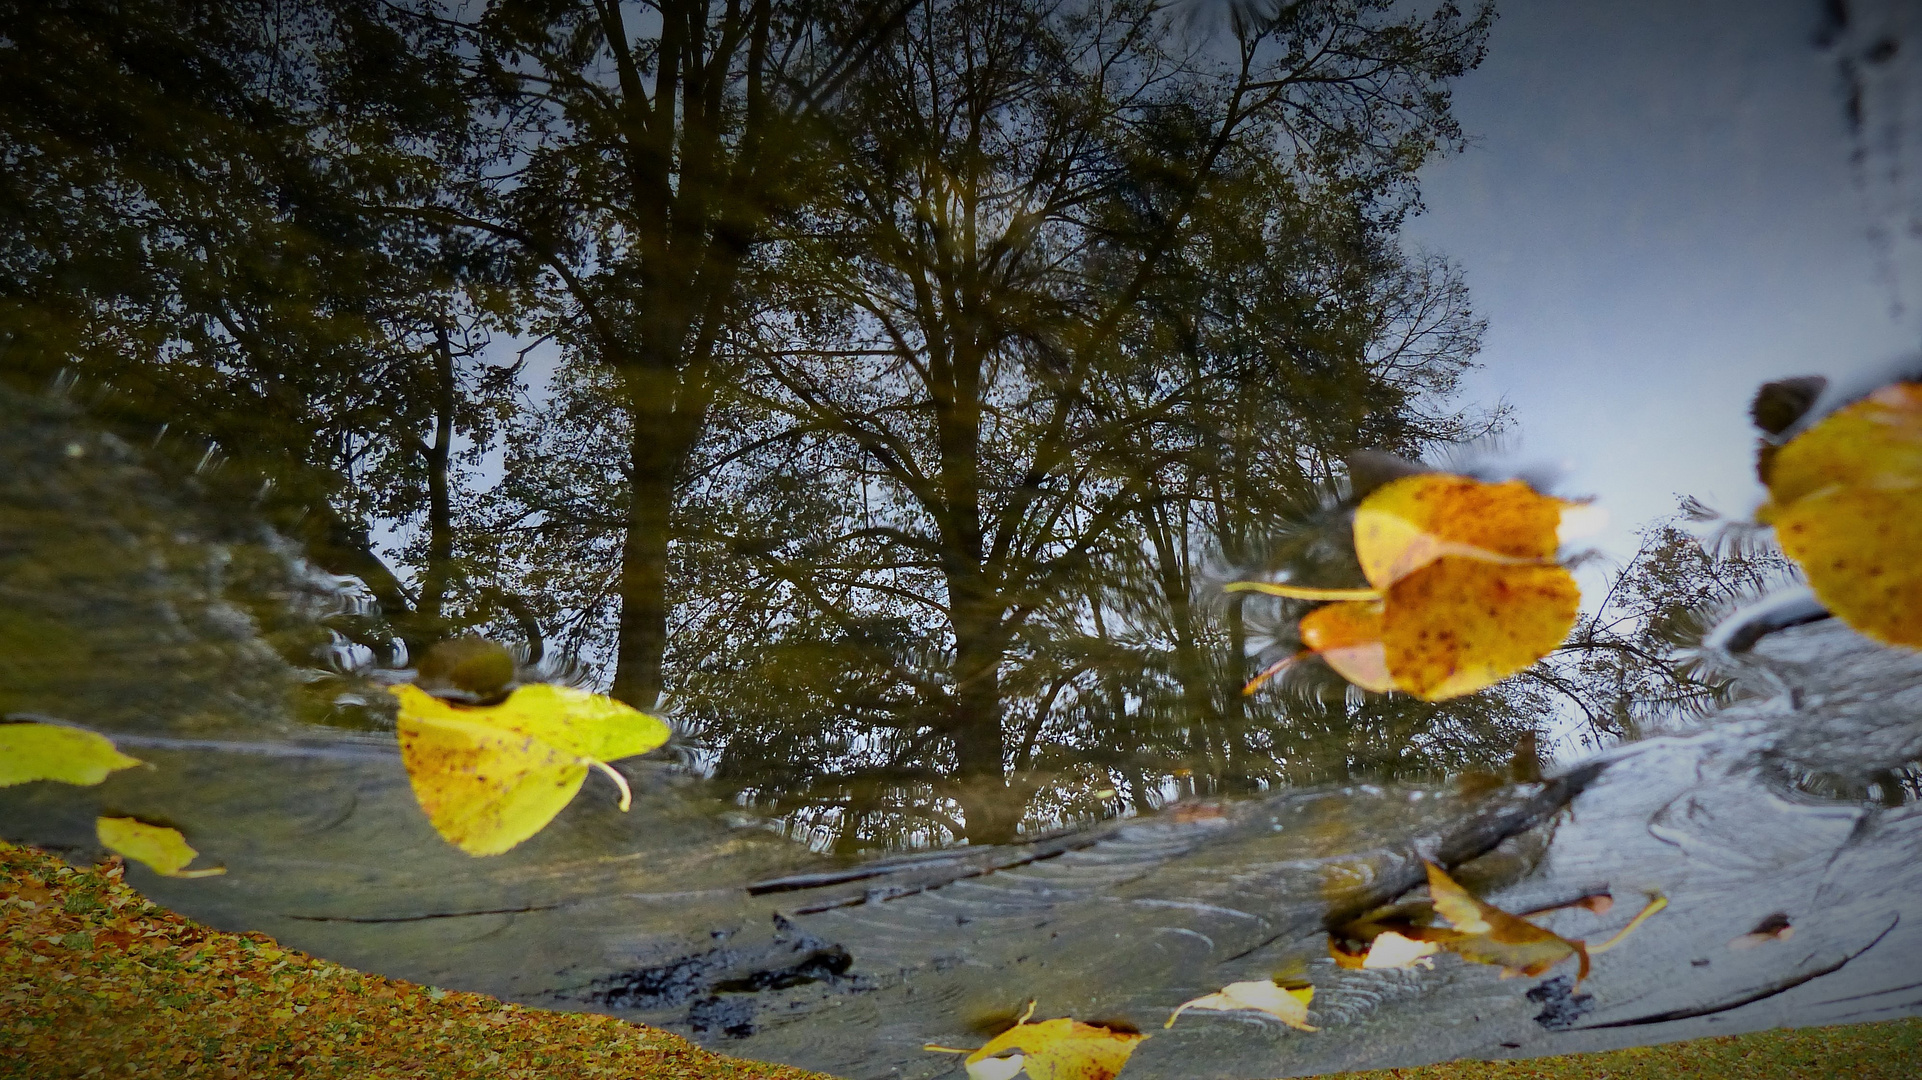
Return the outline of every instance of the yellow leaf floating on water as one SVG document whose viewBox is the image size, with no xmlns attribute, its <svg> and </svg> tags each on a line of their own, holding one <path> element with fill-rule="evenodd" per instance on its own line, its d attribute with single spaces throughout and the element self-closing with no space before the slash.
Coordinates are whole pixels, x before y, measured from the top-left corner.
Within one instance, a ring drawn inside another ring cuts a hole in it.
<svg viewBox="0 0 1922 1080">
<path fill-rule="evenodd" d="M 111 772 L 141 764 L 139 760 L 120 753 L 109 739 L 94 732 L 59 725 L 30 723 L 0 723 L 0 788 L 43 779 L 85 786 L 100 784 Z"/>
<path fill-rule="evenodd" d="M 1475 692 L 1528 667 L 1560 645 L 1574 625 L 1581 597 L 1574 577 L 1554 560 L 1564 517 L 1587 514 L 1586 506 L 1539 494 L 1518 479 L 1494 484 L 1447 473 L 1422 473 L 1390 481 L 1367 496 L 1356 509 L 1354 549 L 1371 589 L 1321 589 L 1253 582 L 1234 583 L 1229 589 L 1335 602 L 1304 617 L 1299 627 L 1303 645 L 1354 684 L 1376 692 L 1396 689 L 1435 702 Z"/>
<path fill-rule="evenodd" d="M 1578 983 L 1588 975 L 1590 957 L 1608 951 L 1630 935 L 1641 923 L 1667 906 L 1666 897 L 1653 893 L 1642 910 L 1609 940 L 1592 947 L 1580 940 L 1564 938 L 1475 897 L 1433 863 L 1425 863 L 1429 883 L 1430 905 L 1403 905 L 1364 917 L 1330 934 L 1329 950 L 1339 966 L 1352 969 L 1403 969 L 1432 966 L 1431 956 L 1440 951 L 1451 951 L 1470 961 L 1503 967 L 1503 976 L 1540 974 L 1571 955 L 1579 959 Z M 1576 907 L 1601 915 L 1611 910 L 1612 899 L 1601 892 L 1524 914 L 1531 916 Z M 1422 925 L 1430 912 L 1448 926 Z"/>
<path fill-rule="evenodd" d="M 1164 1026 L 1171 1028 L 1182 1012 L 1191 1009 L 1222 1011 L 1259 1011 L 1275 1017 L 1291 1027 L 1310 1033 L 1319 1030 L 1307 1023 L 1307 1008 L 1315 994 L 1312 986 L 1287 988 L 1269 979 L 1232 983 L 1215 992 L 1189 1001 L 1176 1008 Z"/>
<path fill-rule="evenodd" d="M 1442 943 L 1435 940 L 1421 940 L 1405 936 L 1393 929 L 1380 934 L 1370 944 L 1370 948 L 1358 967 L 1371 970 L 1432 967 L 1433 963 L 1431 957 L 1442 949 Z"/>
<path fill-rule="evenodd" d="M 972 1052 L 927 1044 L 924 1049 L 938 1052 L 967 1054 L 964 1064 L 970 1080 L 1008 1080 L 1024 1071 L 1031 1080 L 1112 1080 L 1122 1070 L 1136 1046 L 1148 1036 L 1062 1018 L 1029 1024 L 1036 1003 L 1030 1002 L 1027 1011 L 1015 1025 Z"/>
<path fill-rule="evenodd" d="M 1863 634 L 1886 643 L 1922 648 L 1922 383 L 1896 383 L 1840 409 L 1774 451 L 1765 465 L 1771 500 L 1757 513 L 1761 523 L 1773 525 L 1783 550 L 1802 567 L 1816 596 L 1838 617 Z"/>
<path fill-rule="evenodd" d="M 96 823 L 96 835 L 102 845 L 127 858 L 144 864 L 163 876 L 182 878 L 197 878 L 221 875 L 227 871 L 223 867 L 194 870 L 185 869 L 199 853 L 188 844 L 180 832 L 172 828 L 149 824 L 130 817 L 98 817 Z"/>
<path fill-rule="evenodd" d="M 1505 975 L 1537 976 L 1571 955 L 1580 958 L 1577 984 L 1588 976 L 1589 967 L 1588 953 L 1581 941 L 1570 941 L 1473 896 L 1433 863 L 1425 863 L 1434 912 L 1463 936 L 1444 943 L 1444 947 L 1471 961 L 1501 966 Z"/>
<path fill-rule="evenodd" d="M 397 730 L 403 759 L 418 801 L 441 836 L 472 856 L 505 852 L 542 829 L 577 793 L 590 767 L 602 768 L 623 788 L 622 810 L 629 805 L 625 781 L 605 763 L 651 750 L 665 743 L 670 733 L 663 721 L 608 698 L 568 687 L 534 684 L 517 688 L 505 701 L 493 706 L 453 706 L 410 684 L 391 688 L 401 705 Z"/>
</svg>

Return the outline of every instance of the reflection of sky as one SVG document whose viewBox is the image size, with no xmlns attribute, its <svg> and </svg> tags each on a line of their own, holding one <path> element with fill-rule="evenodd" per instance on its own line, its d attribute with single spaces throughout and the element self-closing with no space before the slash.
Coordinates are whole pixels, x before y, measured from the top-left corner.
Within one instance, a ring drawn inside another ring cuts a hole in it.
<svg viewBox="0 0 1922 1080">
<path fill-rule="evenodd" d="M 1812 42 L 1820 5 L 1811 0 L 1505 0 L 1485 65 L 1461 81 L 1457 113 L 1479 145 L 1423 174 L 1427 213 L 1410 224 L 1410 240 L 1445 252 L 1464 267 L 1477 309 L 1490 321 L 1481 367 L 1468 382 L 1469 400 L 1507 399 L 1515 408 L 1520 458 L 1565 464 L 1565 491 L 1597 495 L 1610 512 L 1612 526 L 1597 541 L 1618 558 L 1634 550 L 1633 528 L 1674 508 L 1675 493 L 1693 494 L 1726 513 L 1746 516 L 1762 495 L 1752 476 L 1746 400 L 1763 379 L 1808 372 L 1845 376 L 1882 365 L 1918 345 L 1916 289 L 1894 284 L 1867 235 L 1869 219 L 1854 181 L 1837 68 Z"/>
</svg>

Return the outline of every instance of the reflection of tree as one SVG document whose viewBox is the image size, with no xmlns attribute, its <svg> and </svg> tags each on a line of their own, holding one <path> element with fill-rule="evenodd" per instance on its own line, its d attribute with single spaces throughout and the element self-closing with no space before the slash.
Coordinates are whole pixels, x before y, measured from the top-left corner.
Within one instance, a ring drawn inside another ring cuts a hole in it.
<svg viewBox="0 0 1922 1080">
<path fill-rule="evenodd" d="M 1680 511 L 1641 529 L 1639 550 L 1614 576 L 1601 601 L 1581 617 L 1567 644 L 1549 661 L 1526 676 L 1575 708 L 1585 723 L 1584 738 L 1595 743 L 1638 737 L 1653 726 L 1696 718 L 1726 701 L 1730 680 L 1693 662 L 1685 650 L 1698 643 L 1714 621 L 1740 604 L 1797 579 L 1797 571 L 1773 543 L 1741 531 L 1725 530 L 1705 542 L 1683 526 L 1688 517 L 1703 521 L 1713 516 L 1686 498 Z"/>
<path fill-rule="evenodd" d="M 0 137 L 25 150 L 0 182 L 7 371 L 34 385 L 69 367 L 118 395 L 97 409 L 144 436 L 228 460 L 205 479 L 244 491 L 324 569 L 363 581 L 379 610 L 340 626 L 388 661 L 475 624 L 612 664 L 616 693 L 644 701 L 665 683 L 728 783 L 849 845 L 959 836 L 979 841 L 1180 791 L 1241 790 L 1314 777 L 1393 774 L 1486 755 L 1521 722 L 1500 704 L 1435 709 L 1345 694 L 1243 699 L 1248 609 L 1217 603 L 1209 566 L 1261 562 L 1284 522 L 1315 515 L 1357 447 L 1411 452 L 1476 430 L 1445 403 L 1480 334 L 1452 269 L 1395 243 L 1420 164 L 1459 141 L 1445 89 L 1479 57 L 1489 13 L 1416 15 L 1354 0 L 1308 0 L 1203 33 L 1148 4 L 651 5 L 498 3 L 468 22 L 428 5 L 317 3 L 287 22 L 240 2 L 136 5 L 123 25 L 83 4 L 8 15 Z M 518 362 L 488 345 L 506 327 L 557 345 L 559 370 L 531 401 Z"/>
<path fill-rule="evenodd" d="M 254 508 L 299 539 L 323 569 L 360 578 L 379 601 L 386 625 L 345 627 L 389 657 L 396 639 L 415 649 L 475 615 L 476 597 L 455 587 L 464 570 L 456 522 L 462 479 L 489 439 L 511 381 L 507 366 L 482 361 L 484 260 L 444 230 L 390 227 L 363 215 L 362 205 L 442 183 L 461 157 L 430 152 L 462 115 L 444 71 L 416 58 L 433 55 L 439 39 L 431 26 L 395 24 L 354 4 L 328 4 L 279 14 L 240 0 L 210 4 L 12 5 L 4 17 L 0 136 L 8 162 L 0 204 L 0 334 L 7 375 L 38 391 L 58 373 L 77 383 L 94 413 Z M 420 541 L 393 567 L 374 536 L 381 526 L 418 526 Z"/>
<path fill-rule="evenodd" d="M 624 441 L 613 467 L 620 480 L 591 510 L 600 539 L 614 535 L 621 551 L 613 572 L 613 695 L 649 707 L 662 689 L 668 618 L 672 523 L 675 503 L 717 400 L 740 375 L 727 346 L 728 331 L 743 319 L 742 294 L 753 292 L 754 252 L 773 222 L 802 201 L 814 170 L 817 116 L 897 18 L 902 4 L 783 4 L 765 0 L 715 5 L 702 0 L 656 0 L 645 3 L 494 3 L 469 21 L 447 22 L 437 4 L 405 5 L 425 23 L 450 25 L 457 44 L 447 55 L 464 66 L 475 90 L 464 103 L 475 121 L 470 137 L 499 151 L 467 180 L 391 206 L 389 212 L 467 233 L 501 246 L 539 290 L 529 320 L 559 341 L 615 408 L 602 414 Z"/>
<path fill-rule="evenodd" d="M 748 573 L 689 603 L 725 606 L 733 644 L 703 658 L 682 688 L 727 776 L 783 799 L 854 815 L 876 812 L 879 788 L 930 783 L 950 802 L 941 825 L 981 842 L 1008 839 L 1056 766 L 1092 776 L 1091 759 L 1159 741 L 1217 774 L 1246 746 L 1211 729 L 1239 685 L 1217 615 L 1193 609 L 1199 552 L 1247 537 L 1334 474 L 1333 460 L 1358 445 L 1408 449 L 1461 431 L 1455 419 L 1430 413 L 1473 348 L 1477 329 L 1446 266 L 1405 258 L 1392 244 L 1414 166 L 1454 134 L 1437 81 L 1473 61 L 1484 24 L 1446 16 L 1394 25 L 1339 5 L 1298 5 L 1268 24 L 1238 23 L 1218 58 L 1165 31 L 1152 10 L 1124 5 L 1093 14 L 970 5 L 919 8 L 851 86 L 837 163 L 838 204 L 822 208 L 785 255 L 812 275 L 808 306 L 746 342 L 766 371 L 750 402 L 786 425 L 743 447 L 734 467 L 811 476 L 803 492 L 761 484 L 765 518 L 712 524 Z M 802 695 L 810 709 L 756 708 L 772 686 Z"/>
</svg>

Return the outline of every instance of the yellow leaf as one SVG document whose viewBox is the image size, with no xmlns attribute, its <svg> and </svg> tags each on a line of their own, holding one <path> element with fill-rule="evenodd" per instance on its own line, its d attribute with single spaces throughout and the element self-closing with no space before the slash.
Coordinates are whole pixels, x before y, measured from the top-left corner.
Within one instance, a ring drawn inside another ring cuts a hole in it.
<svg viewBox="0 0 1922 1080">
<path fill-rule="evenodd" d="M 670 732 L 662 721 L 613 700 L 570 688 L 538 684 L 520 687 L 500 705 L 476 707 L 450 705 L 409 684 L 391 689 L 401 703 L 397 735 L 416 798 L 441 836 L 472 856 L 505 852 L 542 829 L 577 793 L 590 766 L 606 769 L 623 787 L 622 809 L 626 809 L 625 783 L 605 762 L 651 750 L 665 742 Z"/>
<path fill-rule="evenodd" d="M 1433 961 L 1429 958 L 1442 949 L 1441 943 L 1433 940 L 1416 940 L 1392 930 L 1381 932 L 1370 944 L 1370 948 L 1359 964 L 1360 968 L 1373 970 L 1392 969 L 1408 969 L 1416 967 L 1432 967 Z"/>
<path fill-rule="evenodd" d="M 100 784 L 111 772 L 141 764 L 138 760 L 118 752 L 110 740 L 94 732 L 58 725 L 38 723 L 0 723 L 0 787 L 40 780 L 51 780 L 83 786 Z"/>
<path fill-rule="evenodd" d="M 1112 1080 L 1120 1072 L 1135 1048 L 1147 1036 L 1063 1018 L 1029 1024 L 1035 1005 L 1031 1002 L 1026 1015 L 1014 1026 L 971 1053 L 931 1045 L 924 1048 L 941 1052 L 968 1054 L 963 1063 L 971 1080 L 1007 1080 L 1024 1071 L 1031 1080 Z"/>
<path fill-rule="evenodd" d="M 1355 685 L 1374 692 L 1399 690 L 1432 702 L 1478 691 L 1530 666 L 1560 645 L 1577 620 L 1580 595 L 1574 577 L 1554 560 L 1562 525 L 1595 515 L 1588 507 L 1536 493 L 1519 479 L 1493 484 L 1446 473 L 1423 473 L 1392 480 L 1363 499 L 1355 514 L 1353 543 L 1371 590 L 1313 588 L 1256 582 L 1232 583 L 1229 590 L 1263 592 L 1297 599 L 1337 601 L 1307 614 L 1298 625 L 1303 646 Z M 1248 684 L 1251 690 L 1290 661 L 1283 661 Z"/>
<path fill-rule="evenodd" d="M 1286 988 L 1269 979 L 1230 983 L 1219 991 L 1183 1003 L 1171 1015 L 1164 1026 L 1171 1027 L 1182 1012 L 1189 1009 L 1224 1011 L 1259 1011 L 1275 1017 L 1292 1028 L 1310 1032 L 1319 1030 L 1307 1023 L 1307 1009 L 1314 995 L 1314 987 Z"/>
<path fill-rule="evenodd" d="M 1898 382 L 1835 412 L 1772 453 L 1766 471 L 1771 500 L 1758 511 L 1758 520 L 1774 526 L 1783 550 L 1802 567 L 1815 594 L 1835 615 L 1865 635 L 1890 644 L 1922 647 L 1922 496 L 1922 384 Z"/>
<path fill-rule="evenodd" d="M 1384 666 L 1396 687 L 1424 700 L 1443 700 L 1480 690 L 1533 664 L 1560 644 L 1575 624 L 1580 592 L 1571 574 L 1553 561 L 1563 516 L 1582 506 L 1537 493 L 1517 479 L 1495 485 L 1452 474 L 1426 473 L 1396 479 L 1368 496 L 1357 509 L 1354 532 L 1357 557 L 1369 582 L 1384 593 L 1380 635 Z"/>
<path fill-rule="evenodd" d="M 96 821 L 96 833 L 101 845 L 123 856 L 144 864 L 163 876 L 185 878 L 216 876 L 226 873 L 224 866 L 191 871 L 184 869 L 199 853 L 185 841 L 180 832 L 172 828 L 145 823 L 130 817 L 111 818 L 99 817 Z"/>
<path fill-rule="evenodd" d="M 1425 863 L 1431 899 L 1435 912 L 1463 937 L 1443 942 L 1443 947 L 1471 961 L 1501 966 L 1505 975 L 1537 975 L 1572 955 L 1580 958 L 1578 983 L 1588 975 L 1588 955 L 1581 942 L 1567 940 L 1473 896 L 1433 863 Z"/>
</svg>

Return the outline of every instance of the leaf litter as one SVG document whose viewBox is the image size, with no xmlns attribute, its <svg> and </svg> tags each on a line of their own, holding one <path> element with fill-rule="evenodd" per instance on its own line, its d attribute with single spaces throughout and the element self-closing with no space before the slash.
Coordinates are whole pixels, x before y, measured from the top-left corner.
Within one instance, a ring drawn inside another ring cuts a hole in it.
<svg viewBox="0 0 1922 1080">
<path fill-rule="evenodd" d="M 264 1078 L 474 1080 L 547 1080 L 558 1077 L 633 1080 L 808 1080 L 820 1074 L 714 1056 L 671 1034 L 600 1015 L 551 1012 L 361 973 L 281 947 L 261 933 L 231 934 L 210 930 L 152 904 L 124 883 L 120 859 L 79 870 L 38 849 L 0 844 L 0 1078 L 43 1079 L 90 1076 Z"/>
</svg>

